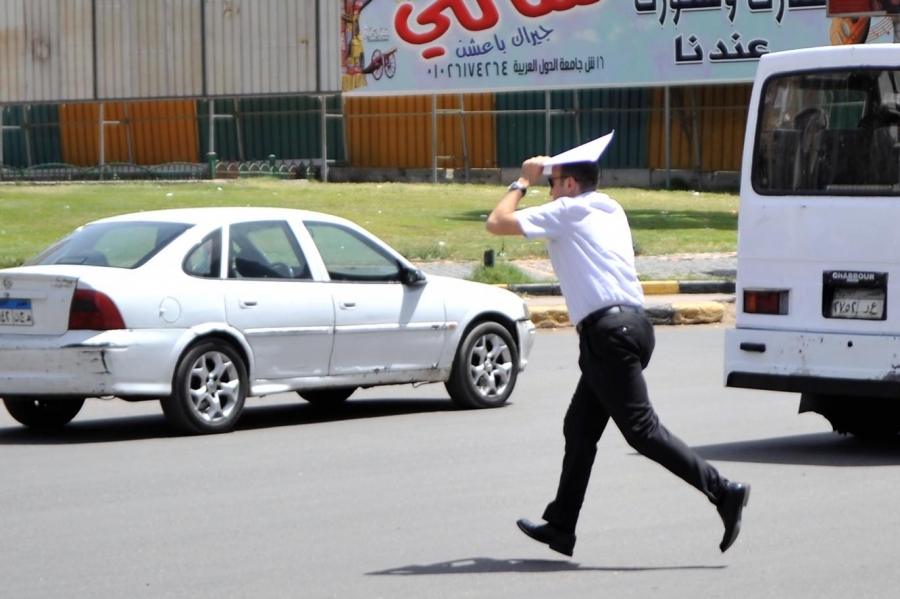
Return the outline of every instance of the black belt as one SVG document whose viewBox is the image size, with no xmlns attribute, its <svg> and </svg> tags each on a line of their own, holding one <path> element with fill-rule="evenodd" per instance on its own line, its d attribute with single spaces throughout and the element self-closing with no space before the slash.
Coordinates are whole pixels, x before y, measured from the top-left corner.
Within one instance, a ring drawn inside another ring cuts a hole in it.
<svg viewBox="0 0 900 599">
<path fill-rule="evenodd" d="M 644 311 L 642 307 L 638 307 L 626 305 L 615 305 L 600 309 L 590 313 L 579 322 L 576 326 L 576 330 L 580 333 L 587 327 L 593 324 L 603 317 L 609 315 L 625 312 L 640 313 Z"/>
</svg>

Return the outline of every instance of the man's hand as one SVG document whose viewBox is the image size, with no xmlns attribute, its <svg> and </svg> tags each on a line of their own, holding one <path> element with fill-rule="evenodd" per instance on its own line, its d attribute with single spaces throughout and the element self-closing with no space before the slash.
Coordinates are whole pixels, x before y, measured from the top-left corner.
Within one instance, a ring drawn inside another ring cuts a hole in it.
<svg viewBox="0 0 900 599">
<path fill-rule="evenodd" d="M 488 231 L 497 235 L 523 235 L 522 229 L 514 215 L 517 206 L 523 195 L 519 190 L 513 189 L 503 196 L 488 218 L 486 225 Z M 523 163 L 518 181 L 522 185 L 527 187 L 537 184 L 543 173 L 543 164 L 547 157 L 542 155 L 528 159 Z"/>
<path fill-rule="evenodd" d="M 538 156 L 530 158 L 524 162 L 521 169 L 519 181 L 522 182 L 523 179 L 527 181 L 526 185 L 537 185 L 543 175 L 543 163 L 550 157 L 544 156 Z"/>
</svg>

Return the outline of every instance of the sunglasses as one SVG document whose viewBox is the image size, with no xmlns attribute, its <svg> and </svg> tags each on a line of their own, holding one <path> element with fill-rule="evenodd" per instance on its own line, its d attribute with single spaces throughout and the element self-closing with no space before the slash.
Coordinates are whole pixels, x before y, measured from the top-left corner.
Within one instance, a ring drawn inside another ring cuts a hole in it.
<svg viewBox="0 0 900 599">
<path fill-rule="evenodd" d="M 557 181 L 567 179 L 573 175 L 561 175 L 557 177 L 547 177 L 547 181 L 550 185 L 550 189 L 554 189 L 553 188 Z M 579 179 L 575 179 L 576 181 Z"/>
</svg>

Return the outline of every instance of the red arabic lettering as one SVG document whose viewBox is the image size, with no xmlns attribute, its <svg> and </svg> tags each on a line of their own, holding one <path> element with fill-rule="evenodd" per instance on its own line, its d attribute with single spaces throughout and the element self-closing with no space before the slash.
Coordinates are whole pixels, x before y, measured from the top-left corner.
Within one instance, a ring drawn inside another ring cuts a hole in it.
<svg viewBox="0 0 900 599">
<path fill-rule="evenodd" d="M 521 15 L 532 18 L 544 16 L 552 12 L 565 12 L 577 6 L 587 6 L 598 2 L 601 0 L 541 0 L 535 5 L 529 0 L 511 0 L 514 7 Z"/>
<path fill-rule="evenodd" d="M 480 18 L 473 17 L 465 3 L 465 0 L 436 0 L 433 4 L 426 8 L 416 19 L 417 24 L 423 26 L 432 25 L 431 29 L 422 33 L 416 33 L 409 26 L 409 19 L 415 9 L 411 3 L 404 3 L 398 9 L 395 15 L 394 26 L 400 38 L 409 43 L 418 45 L 430 43 L 444 35 L 451 25 L 450 18 L 442 13 L 449 8 L 461 25 L 469 31 L 481 31 L 495 26 L 499 20 L 499 13 L 492 0 L 476 0 L 482 14 Z M 578 0 L 562 0 L 568 2 Z"/>
</svg>

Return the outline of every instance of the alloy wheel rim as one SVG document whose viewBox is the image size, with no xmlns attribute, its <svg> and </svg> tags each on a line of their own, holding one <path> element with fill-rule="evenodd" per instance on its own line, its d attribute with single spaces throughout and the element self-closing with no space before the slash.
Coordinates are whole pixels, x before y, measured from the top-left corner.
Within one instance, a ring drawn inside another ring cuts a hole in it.
<svg viewBox="0 0 900 599">
<path fill-rule="evenodd" d="M 199 356 L 190 369 L 188 380 L 188 390 L 192 408 L 196 415 L 207 423 L 215 423 L 228 419 L 232 414 L 237 404 L 240 391 L 240 380 L 237 367 L 228 355 L 212 350 Z"/>
<path fill-rule="evenodd" d="M 512 353 L 503 338 L 496 334 L 488 334 L 479 338 L 474 345 L 471 352 L 469 364 L 470 379 L 476 391 L 483 397 L 488 398 L 502 395 L 508 387 L 513 367 L 512 360 Z"/>
</svg>

